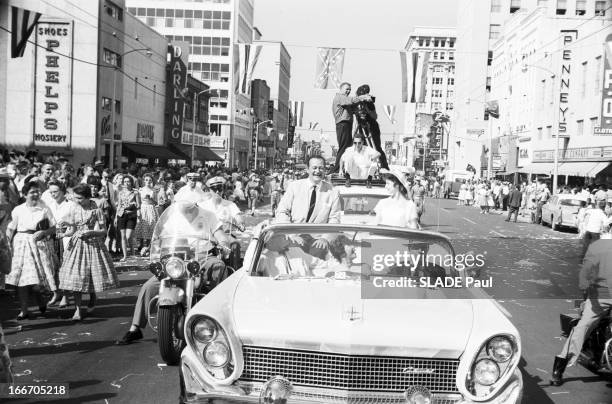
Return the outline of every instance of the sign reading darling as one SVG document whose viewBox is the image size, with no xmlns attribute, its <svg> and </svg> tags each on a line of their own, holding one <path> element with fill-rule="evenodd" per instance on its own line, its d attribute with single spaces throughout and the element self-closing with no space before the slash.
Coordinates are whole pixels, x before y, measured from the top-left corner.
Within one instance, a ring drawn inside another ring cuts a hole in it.
<svg viewBox="0 0 612 404">
<path fill-rule="evenodd" d="M 187 86 L 187 65 L 189 44 L 185 42 L 174 42 L 168 46 L 169 65 L 168 70 L 166 98 L 166 109 L 168 113 L 168 117 L 166 120 L 166 133 L 167 141 L 171 143 L 181 143 L 183 129 L 184 109 L 184 104 L 187 100 L 187 95 L 185 89 Z"/>
<path fill-rule="evenodd" d="M 47 146 L 69 148 L 71 140 L 72 70 L 73 26 L 70 22 L 48 21 L 39 21 L 36 28 L 35 87 L 34 129 L 33 138 L 34 146 Z"/>
</svg>

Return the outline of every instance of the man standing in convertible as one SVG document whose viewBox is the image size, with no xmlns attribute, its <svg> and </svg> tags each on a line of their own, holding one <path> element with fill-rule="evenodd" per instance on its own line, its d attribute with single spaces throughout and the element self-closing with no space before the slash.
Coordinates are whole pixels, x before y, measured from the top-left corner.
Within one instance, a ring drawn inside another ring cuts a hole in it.
<svg viewBox="0 0 612 404">
<path fill-rule="evenodd" d="M 374 149 L 364 144 L 365 140 L 363 135 L 358 132 L 353 139 L 353 145 L 346 150 L 340 161 L 340 174 L 346 178 L 346 186 L 351 186 L 351 179 L 366 179 L 366 186 L 370 189 L 372 177 L 376 172 L 378 168 L 378 160 L 381 154 Z"/>
</svg>

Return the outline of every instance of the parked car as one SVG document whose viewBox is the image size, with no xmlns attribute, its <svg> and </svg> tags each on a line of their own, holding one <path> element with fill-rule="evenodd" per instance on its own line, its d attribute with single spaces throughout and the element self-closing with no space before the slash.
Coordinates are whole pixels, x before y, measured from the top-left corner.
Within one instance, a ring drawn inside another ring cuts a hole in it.
<svg viewBox="0 0 612 404">
<path fill-rule="evenodd" d="M 544 225 L 549 224 L 553 230 L 557 230 L 561 226 L 577 229 L 577 215 L 582 203 L 586 200 L 579 195 L 569 194 L 558 194 L 549 198 L 549 199 L 542 207 L 542 224 Z"/>
<path fill-rule="evenodd" d="M 448 170 L 444 172 L 444 181 L 442 185 L 442 193 L 443 191 L 446 198 L 457 198 L 459 194 L 461 185 L 466 181 L 472 179 L 474 175 L 471 171 L 459 170 Z"/>
<path fill-rule="evenodd" d="M 180 396 L 183 403 L 233 402 L 268 403 L 417 403 L 519 403 L 522 398 L 522 377 L 518 365 L 521 355 L 521 341 L 517 330 L 492 299 L 444 299 L 446 289 L 425 287 L 404 290 L 414 298 L 382 299 L 363 299 L 362 290 L 376 282 L 377 267 L 367 263 L 366 252 L 378 251 L 372 243 L 384 241 L 429 254 L 455 254 L 449 239 L 437 233 L 378 226 L 339 224 L 277 224 L 265 228 L 251 243 L 246 253 L 244 266 L 206 296 L 189 312 L 184 328 L 187 344 L 182 353 L 180 371 Z M 337 240 L 345 240 L 344 252 L 338 264 L 329 256 L 312 259 L 312 239 L 327 239 L 333 258 L 340 250 Z M 429 267 L 419 266 L 414 273 L 425 274 L 426 279 L 440 279 L 442 275 L 461 276 L 450 264 L 440 262 Z M 402 273 L 395 265 L 381 268 L 387 278 L 399 280 Z M 469 295 L 470 291 L 457 288 L 450 291 Z"/>
</svg>

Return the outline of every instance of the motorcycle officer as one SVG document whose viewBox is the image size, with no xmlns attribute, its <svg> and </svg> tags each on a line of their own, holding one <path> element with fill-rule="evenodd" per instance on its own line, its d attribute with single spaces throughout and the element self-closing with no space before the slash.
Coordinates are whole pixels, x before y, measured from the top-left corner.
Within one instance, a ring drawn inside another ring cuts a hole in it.
<svg viewBox="0 0 612 404">
<path fill-rule="evenodd" d="M 612 300 L 609 295 L 612 288 L 612 234 L 608 232 L 590 245 L 586 253 L 579 275 L 579 288 L 585 291 L 586 298 L 581 318 L 571 331 L 560 354 L 555 357 L 554 361 L 552 378 L 550 384 L 557 387 L 563 384 L 563 376 L 566 366 L 572 366 L 580 355 L 586 337 L 599 320 L 609 314 L 612 307 Z M 609 297 L 600 299 L 600 294 Z"/>
<path fill-rule="evenodd" d="M 153 276 L 144 283 L 139 292 L 134 312 L 132 323 L 129 330 L 121 339 L 116 341 L 116 345 L 127 345 L 135 341 L 144 338 L 141 329 L 146 327 L 148 320 L 148 308 L 152 299 L 158 294 L 161 282 L 156 276 Z M 213 212 L 198 208 L 195 204 L 184 204 L 183 213 L 188 222 L 195 226 L 205 234 L 212 234 L 215 240 L 221 245 L 226 246 L 230 244 L 230 240 L 223 230 L 222 224 Z M 223 281 L 217 277 L 225 271 L 225 263 L 215 256 L 210 256 L 204 262 L 202 267 L 205 273 L 209 273 L 212 271 L 213 286 Z"/>
</svg>

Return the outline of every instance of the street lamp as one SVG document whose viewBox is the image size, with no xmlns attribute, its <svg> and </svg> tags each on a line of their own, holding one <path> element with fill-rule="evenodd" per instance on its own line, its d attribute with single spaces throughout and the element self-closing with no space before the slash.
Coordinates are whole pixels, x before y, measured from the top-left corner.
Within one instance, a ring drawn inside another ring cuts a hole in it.
<svg viewBox="0 0 612 404">
<path fill-rule="evenodd" d="M 558 176 L 559 156 L 559 152 L 560 144 L 559 140 L 560 138 L 558 128 L 557 133 L 555 145 L 554 156 L 553 176 L 552 191 L 553 194 L 556 193 L 558 184 Z M 551 81 L 552 79 L 551 85 L 554 89 L 554 83 L 555 73 L 548 69 L 540 66 L 528 64 L 523 64 L 521 70 L 524 73 L 528 71 L 528 67 L 536 68 L 547 72 L 551 74 Z"/>
<path fill-rule="evenodd" d="M 273 120 L 266 120 L 256 125 L 256 143 L 254 160 L 255 162 L 255 169 L 259 168 L 258 167 L 258 150 L 259 144 L 258 146 L 259 132 L 259 127 L 264 124 L 269 123 L 273 123 Z"/>
<path fill-rule="evenodd" d="M 109 165 L 110 169 L 114 169 L 115 149 L 115 120 L 116 98 L 116 90 L 117 70 L 120 69 L 118 65 L 120 60 L 124 58 L 128 54 L 139 51 L 146 51 L 146 56 L 151 57 L 153 53 L 149 48 L 138 48 L 125 52 L 118 57 L 117 61 L 117 65 L 114 66 L 113 73 L 113 100 L 111 108 L 111 137 L 110 142 Z"/>
<path fill-rule="evenodd" d="M 210 91 L 219 91 L 219 89 L 209 88 L 194 94 L 192 117 L 193 126 L 192 124 L 192 134 L 191 157 L 191 164 L 193 168 L 194 157 L 195 155 L 195 134 L 196 120 L 196 116 L 197 100 L 200 95 Z"/>
</svg>

